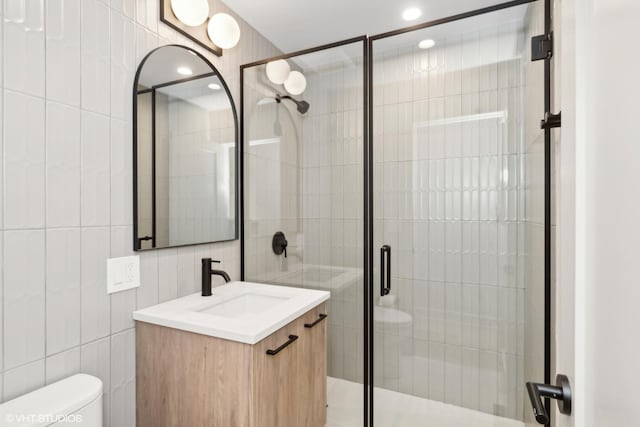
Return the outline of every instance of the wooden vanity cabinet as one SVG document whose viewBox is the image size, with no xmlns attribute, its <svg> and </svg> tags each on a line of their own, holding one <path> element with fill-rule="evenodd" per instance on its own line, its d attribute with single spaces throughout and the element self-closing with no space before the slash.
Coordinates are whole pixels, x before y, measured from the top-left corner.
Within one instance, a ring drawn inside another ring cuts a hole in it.
<svg viewBox="0 0 640 427">
<path fill-rule="evenodd" d="M 326 376 L 327 328 L 325 304 L 321 304 L 254 345 L 240 343 L 142 322 L 136 323 L 137 427 L 183 427 L 324 427 L 326 423 Z"/>
</svg>

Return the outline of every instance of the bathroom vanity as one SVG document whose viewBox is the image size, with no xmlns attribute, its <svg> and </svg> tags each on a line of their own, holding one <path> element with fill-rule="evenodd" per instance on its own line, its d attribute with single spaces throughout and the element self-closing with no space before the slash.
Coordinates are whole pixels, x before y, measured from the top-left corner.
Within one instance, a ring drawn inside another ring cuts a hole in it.
<svg viewBox="0 0 640 427">
<path fill-rule="evenodd" d="M 136 322 L 137 426 L 268 427 L 323 427 L 326 421 L 326 302 L 329 292 L 241 282 L 234 282 L 214 289 L 214 296 L 206 297 L 196 294 L 134 312 Z"/>
</svg>

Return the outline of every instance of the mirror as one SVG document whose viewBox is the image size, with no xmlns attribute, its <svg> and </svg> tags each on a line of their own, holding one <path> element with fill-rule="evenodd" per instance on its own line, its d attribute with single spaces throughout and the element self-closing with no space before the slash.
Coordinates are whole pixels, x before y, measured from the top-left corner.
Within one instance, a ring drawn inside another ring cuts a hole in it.
<svg viewBox="0 0 640 427">
<path fill-rule="evenodd" d="M 238 127 L 235 106 L 227 86 L 221 75 L 207 59 L 195 51 L 183 46 L 169 45 L 155 49 L 143 59 L 137 71 L 134 83 L 133 107 L 134 125 L 134 251 L 232 240 L 238 238 L 237 213 L 237 191 Z"/>
</svg>

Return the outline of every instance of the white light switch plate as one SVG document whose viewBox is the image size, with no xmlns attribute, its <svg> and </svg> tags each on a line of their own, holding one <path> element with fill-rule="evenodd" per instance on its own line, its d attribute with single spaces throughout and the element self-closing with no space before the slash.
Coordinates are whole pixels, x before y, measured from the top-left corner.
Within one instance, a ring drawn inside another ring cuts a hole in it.
<svg viewBox="0 0 640 427">
<path fill-rule="evenodd" d="M 140 265 L 139 256 L 130 256 L 128 257 L 124 257 L 107 259 L 107 291 L 109 294 L 134 288 L 140 286 Z"/>
</svg>

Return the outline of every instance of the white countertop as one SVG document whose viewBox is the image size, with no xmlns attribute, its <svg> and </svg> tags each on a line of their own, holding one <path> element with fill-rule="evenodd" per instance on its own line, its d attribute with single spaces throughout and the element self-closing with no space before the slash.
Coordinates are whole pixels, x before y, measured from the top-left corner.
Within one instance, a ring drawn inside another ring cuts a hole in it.
<svg viewBox="0 0 640 427">
<path fill-rule="evenodd" d="M 135 320 L 249 344 L 255 344 L 308 311 L 329 299 L 331 293 L 324 291 L 242 282 L 229 283 L 213 289 L 213 296 L 203 297 L 199 293 L 193 294 L 133 312 L 133 316 Z"/>
</svg>

